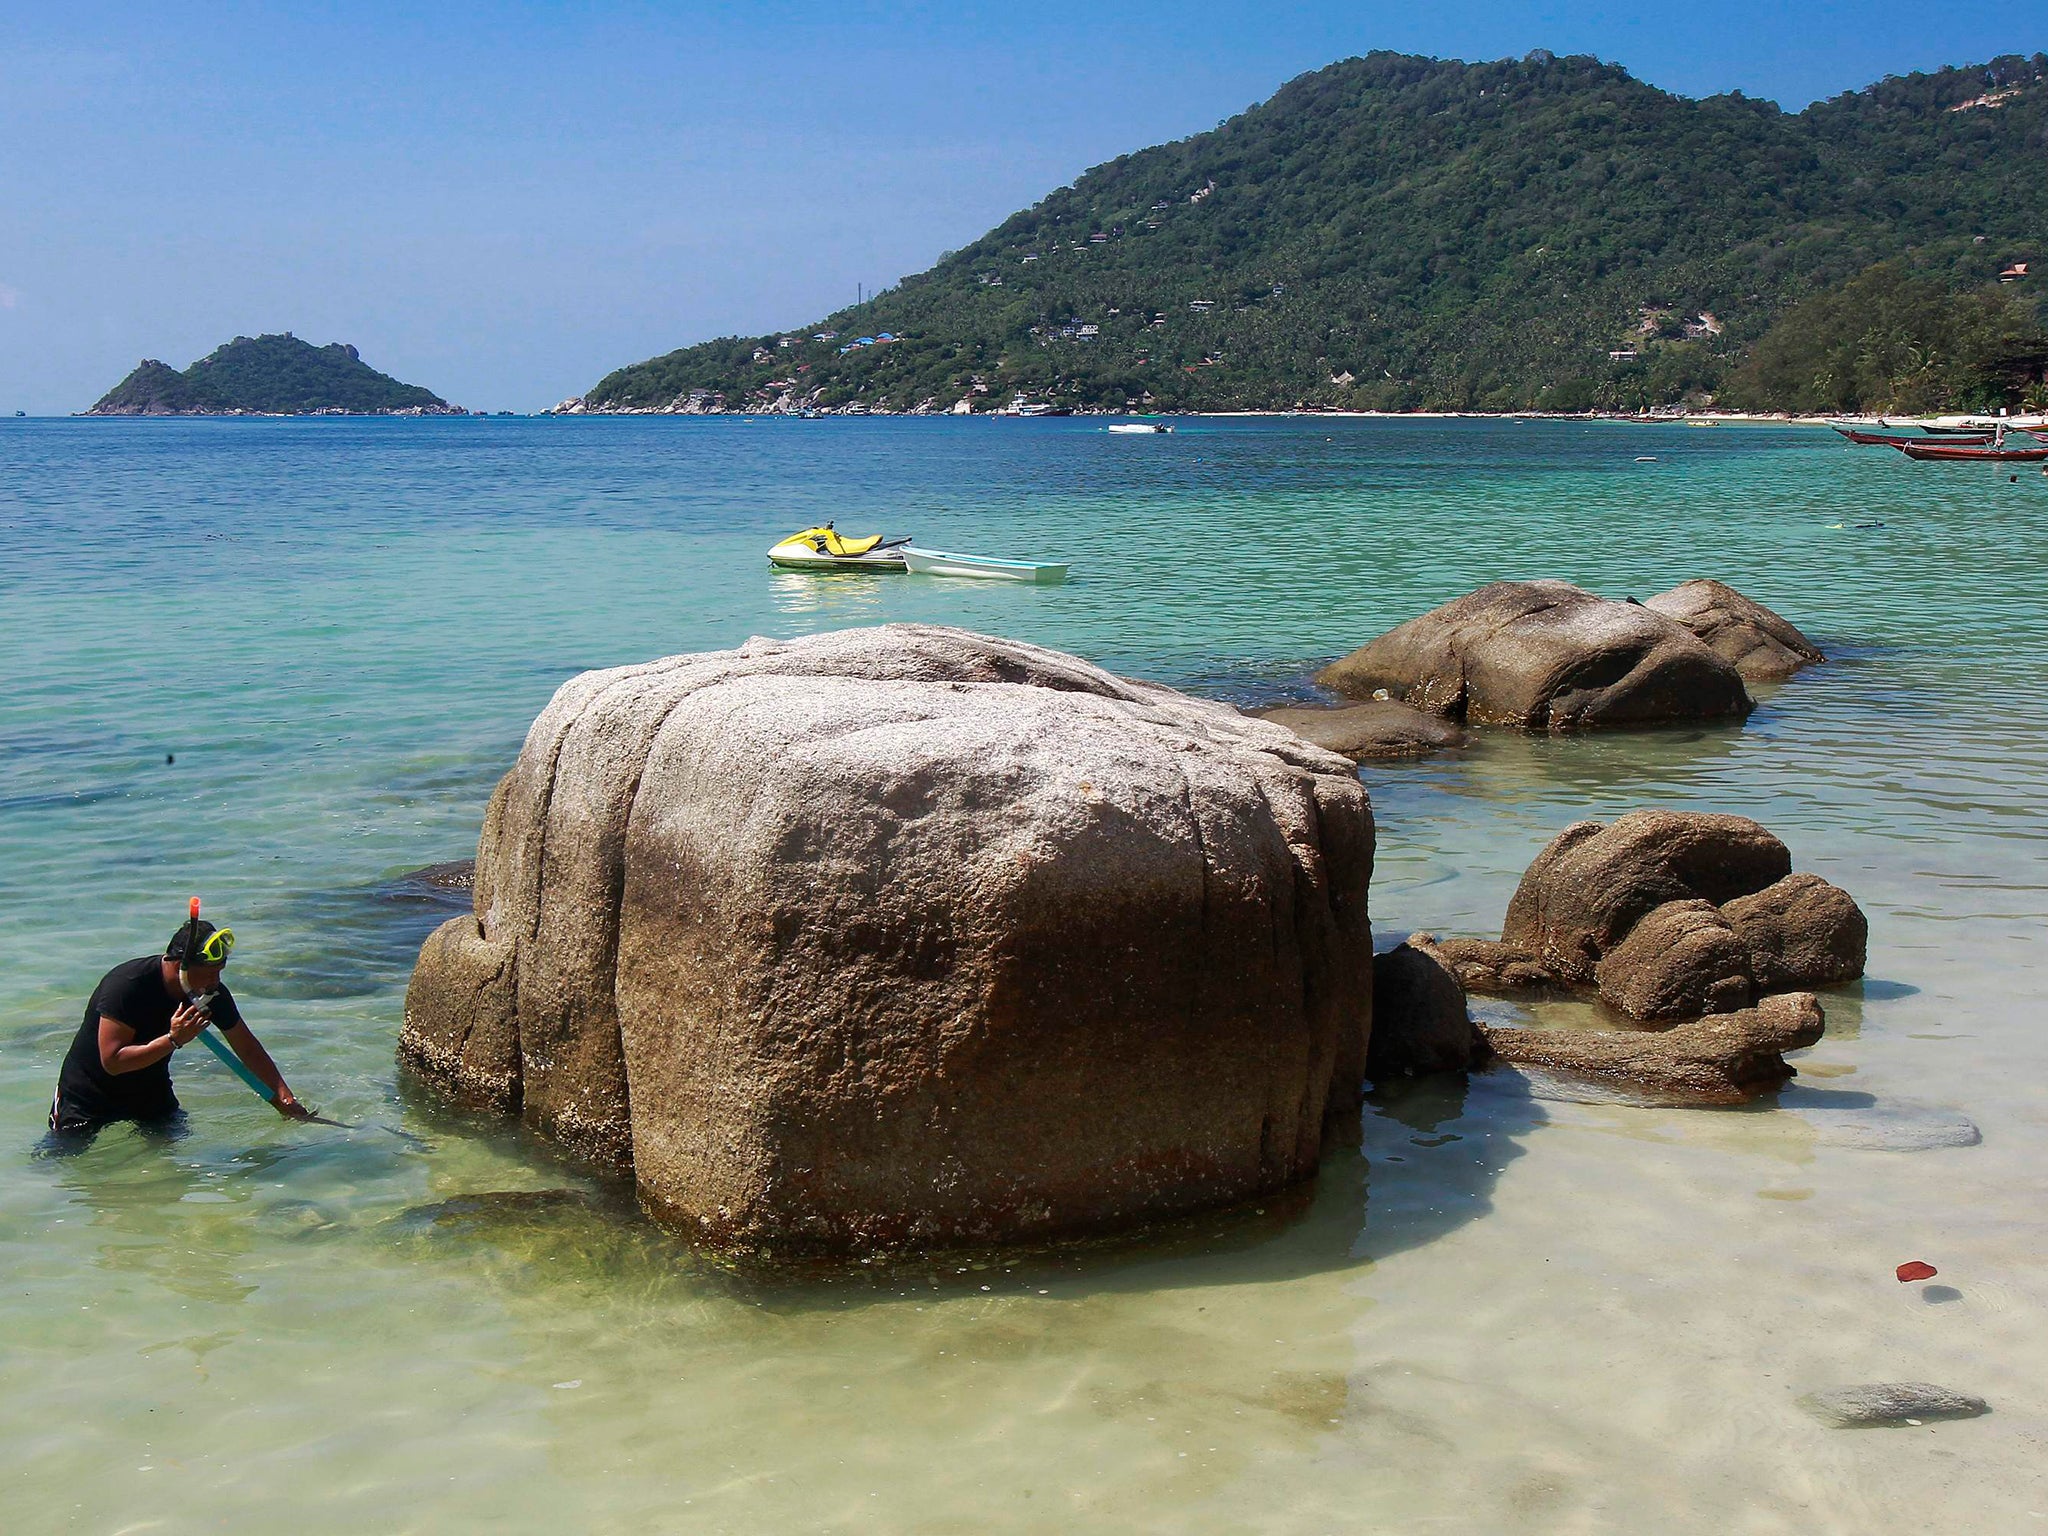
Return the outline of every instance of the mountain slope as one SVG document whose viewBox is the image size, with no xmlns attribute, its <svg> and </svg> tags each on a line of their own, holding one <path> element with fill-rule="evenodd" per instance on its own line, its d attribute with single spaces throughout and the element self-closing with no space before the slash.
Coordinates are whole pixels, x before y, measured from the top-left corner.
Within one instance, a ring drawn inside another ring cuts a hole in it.
<svg viewBox="0 0 2048 1536">
<path fill-rule="evenodd" d="M 288 334 L 236 338 L 180 372 L 156 360 L 145 360 L 85 415 L 285 414 L 385 414 L 404 410 L 438 415 L 456 410 L 430 390 L 400 382 L 363 364 L 355 347 L 336 342 L 319 348 Z"/>
<path fill-rule="evenodd" d="M 1717 384 L 1787 306 L 1886 260 L 1903 259 L 1954 287 L 1989 284 L 2007 262 L 2030 259 L 2048 219 L 2048 186 L 2037 173 L 2048 130 L 2048 57 L 1893 79 L 1795 114 L 1737 95 L 1689 101 L 1592 59 L 1547 56 L 1469 65 L 1379 52 L 1304 76 L 1214 131 L 1110 161 L 897 288 L 784 337 L 720 339 L 613 372 L 589 393 L 586 409 L 655 409 L 809 403 L 900 409 L 1004 400 L 1015 390 L 1069 404 L 1179 408 L 1285 407 L 1299 402 L 1390 408 L 1662 403 Z"/>
</svg>

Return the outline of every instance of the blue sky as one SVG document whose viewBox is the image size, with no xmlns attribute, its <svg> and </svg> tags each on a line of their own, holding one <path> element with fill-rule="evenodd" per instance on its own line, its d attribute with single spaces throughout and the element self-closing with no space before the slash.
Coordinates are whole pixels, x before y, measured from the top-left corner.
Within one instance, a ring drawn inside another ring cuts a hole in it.
<svg viewBox="0 0 2048 1536">
<path fill-rule="evenodd" d="M 1739 89 L 1792 107 L 1893 74 L 2048 47 L 2048 25 L 2009 7 L 1935 14 L 1920 4 L 1724 4 L 1702 7 L 1540 4 L 1028 5 L 390 5 L 16 5 L 0 10 L 0 412 L 81 410 L 145 355 L 183 366 L 235 333 L 289 330 L 312 341 L 352 340 L 372 364 L 473 408 L 534 410 L 587 387 L 612 367 L 712 335 L 794 326 L 934 260 L 1107 157 L 1210 127 L 1302 72 L 1377 47 L 1473 59 L 1535 49 L 1596 54 L 1683 95 Z"/>
</svg>

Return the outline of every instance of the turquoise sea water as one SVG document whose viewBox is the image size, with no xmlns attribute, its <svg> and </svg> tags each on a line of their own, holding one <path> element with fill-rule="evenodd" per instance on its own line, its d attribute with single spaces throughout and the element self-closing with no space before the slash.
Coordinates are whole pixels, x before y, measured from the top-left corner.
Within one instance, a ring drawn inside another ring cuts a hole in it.
<svg viewBox="0 0 2048 1536">
<path fill-rule="evenodd" d="M 0 421 L 0 1508 L 19 1531 L 1535 1531 L 1862 1531 L 1904 1520 L 1999 1532 L 2048 1524 L 2045 970 L 2048 478 L 1930 465 L 1794 428 L 1296 420 L 1191 420 L 1174 437 L 1111 437 L 1087 421 Z M 1782 1096 L 1732 1114 L 1577 1102 L 1503 1073 L 1381 1097 L 1303 1198 L 1089 1251 L 979 1258 L 805 1281 L 724 1274 L 635 1217 L 617 1193 L 507 1127 L 440 1109 L 401 1083 L 392 1056 L 411 955 L 447 908 L 397 877 L 471 852 L 484 799 L 552 688 L 581 668 L 891 618 L 955 623 L 1068 648 L 1118 669 L 1244 703 L 1307 695 L 1317 663 L 1486 579 L 1541 574 L 1637 597 L 1711 574 L 1792 616 L 1833 659 L 1770 694 L 1746 725 L 1550 742 L 1491 736 L 1465 755 L 1365 770 L 1382 828 L 1373 917 L 1380 930 L 1494 931 L 1520 868 L 1567 821 L 1650 804 L 1754 814 L 1871 913 L 1870 978 L 1828 997 L 1829 1033 Z M 189 1131 L 169 1144 L 120 1128 L 75 1159 L 34 1155 L 58 1060 L 99 973 L 164 941 L 194 891 L 242 940 L 231 981 L 299 1092 L 353 1129 L 284 1126 L 204 1056 L 178 1059 Z M 1071 560 L 1060 588 L 772 573 L 761 556 L 773 538 L 821 518 L 949 548 Z M 1816 1386 L 1924 1378 L 1991 1399 L 1990 1418 L 1881 1433 L 1822 1430 L 1792 1405 Z M 1965 1117 L 1981 1144 L 1905 1152 L 1844 1143 Z M 1893 1265 L 1933 1261 L 1943 1289 L 1899 1285 Z"/>
</svg>

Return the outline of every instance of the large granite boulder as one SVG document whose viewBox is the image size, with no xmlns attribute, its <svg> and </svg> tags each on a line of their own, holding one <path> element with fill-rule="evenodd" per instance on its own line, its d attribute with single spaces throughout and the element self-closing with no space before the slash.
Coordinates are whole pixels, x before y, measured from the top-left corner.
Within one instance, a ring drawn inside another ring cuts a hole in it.
<svg viewBox="0 0 2048 1536">
<path fill-rule="evenodd" d="M 1262 1194 L 1313 1175 L 1327 1124 L 1356 1110 L 1371 1028 L 1372 970 L 1366 898 L 1375 841 L 1369 803 L 1350 763 L 1270 724 L 1038 648 L 937 627 L 886 625 L 586 674 L 557 691 L 491 802 L 478 852 L 475 915 L 445 926 L 427 944 L 407 998 L 404 1057 L 447 1089 L 517 1106 L 530 1125 L 589 1154 L 630 1163 L 647 1206 L 715 1244 L 819 1249 L 1028 1239 L 1137 1222 Z"/>
<path fill-rule="evenodd" d="M 1824 1032 L 1824 1016 L 1817 999 L 1810 993 L 1786 993 L 1764 998 L 1752 1008 L 1700 1018 L 1659 1031 L 1543 1030 L 1483 1025 L 1491 1050 L 1505 1062 L 1623 1083 L 1638 1089 L 1706 1103 L 1737 1103 L 1797 1075 L 1782 1053 L 1818 1043 Z"/>
<path fill-rule="evenodd" d="M 1728 901 L 1721 911 L 1747 948 L 1758 987 L 1765 990 L 1826 986 L 1863 975 L 1867 957 L 1868 921 L 1850 894 L 1815 874 L 1793 873 L 1763 889 Z"/>
<path fill-rule="evenodd" d="M 1689 581 L 1647 600 L 1644 606 L 1683 625 L 1735 667 L 1744 680 L 1762 682 L 1781 681 L 1803 667 L 1824 661 L 1824 655 L 1788 620 L 1719 581 L 1701 579 Z"/>
<path fill-rule="evenodd" d="M 1404 758 L 1426 755 L 1466 745 L 1469 739 L 1463 730 L 1437 716 L 1388 699 L 1372 699 L 1359 703 L 1329 708 L 1289 706 L 1260 711 L 1259 717 L 1284 726 L 1318 745 L 1357 761 Z"/>
<path fill-rule="evenodd" d="M 1573 984 L 1594 984 L 1600 961 L 1623 941 L 1641 920 L 1666 902 L 1703 900 L 1716 906 L 1761 891 L 1792 872 L 1787 846 L 1757 822 L 1740 816 L 1644 809 L 1626 814 L 1610 825 L 1590 820 L 1569 825 L 1530 863 L 1508 907 L 1501 942 L 1534 955 L 1541 964 Z"/>
<path fill-rule="evenodd" d="M 1641 605 L 1612 601 L 1563 581 L 1496 581 L 1397 627 L 1323 669 L 1316 681 L 1350 698 L 1371 698 L 1377 692 L 1450 720 L 1552 731 L 1746 716 L 1753 705 L 1735 668 L 1680 623 Z"/>
<path fill-rule="evenodd" d="M 1367 1059 L 1367 1075 L 1377 1082 L 1396 1076 L 1468 1069 L 1485 1061 L 1489 1054 L 1484 1035 L 1468 1014 L 1465 991 L 1450 967 L 1429 946 L 1406 942 L 1374 957 L 1374 1022 Z"/>
</svg>

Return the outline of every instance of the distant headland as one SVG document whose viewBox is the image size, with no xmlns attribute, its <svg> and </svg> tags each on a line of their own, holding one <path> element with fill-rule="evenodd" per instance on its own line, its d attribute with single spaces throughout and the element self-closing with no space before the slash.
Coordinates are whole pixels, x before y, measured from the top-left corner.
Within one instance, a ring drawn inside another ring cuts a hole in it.
<svg viewBox="0 0 2048 1536">
<path fill-rule="evenodd" d="M 423 387 L 403 383 L 364 364 L 355 346 L 337 342 L 317 347 L 288 333 L 237 337 L 180 372 L 161 361 L 146 359 L 84 414 L 92 416 L 284 415 L 462 415 L 468 413 Z"/>
<path fill-rule="evenodd" d="M 852 307 L 771 333 L 706 340 L 614 371 L 556 413 L 1136 411 L 1627 412 L 1663 407 L 1813 414 L 2039 408 L 2048 402 L 2048 317 L 2039 282 L 2048 265 L 2048 183 L 2037 172 L 2048 128 L 2048 54 L 1891 78 L 1793 113 L 1738 94 L 1688 100 L 1635 79 L 1617 65 L 1537 51 L 1521 59 L 1472 64 L 1381 52 L 1306 74 L 1216 129 L 1107 161 L 937 263 Z"/>
</svg>

